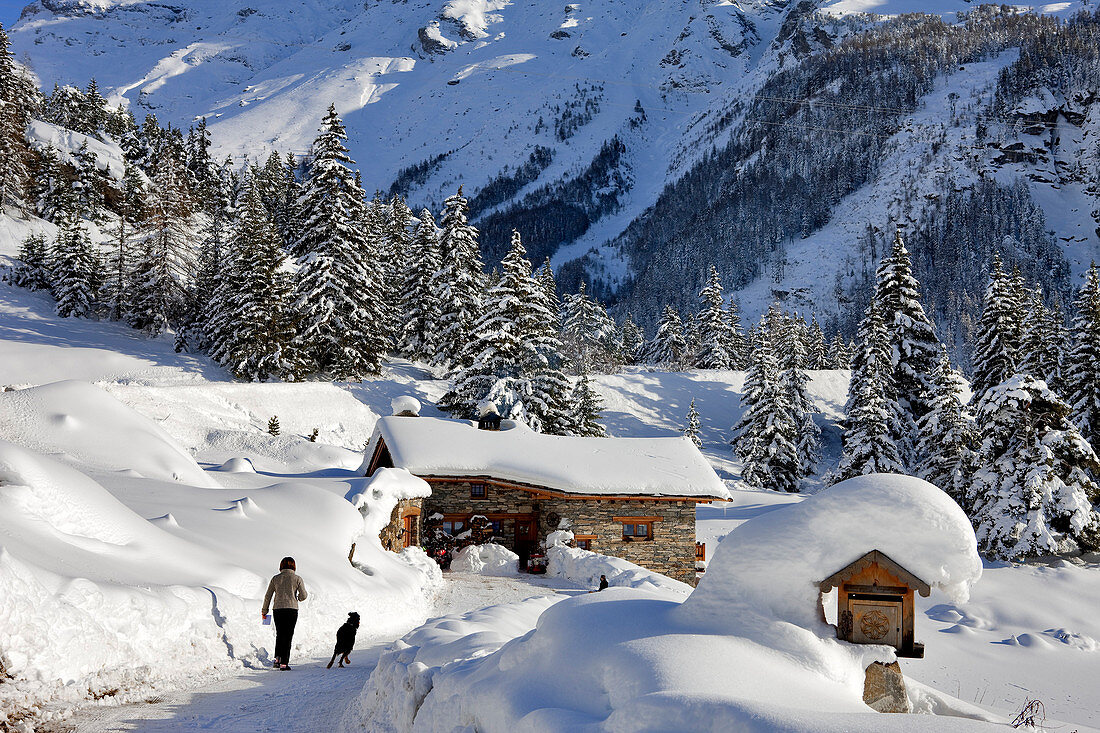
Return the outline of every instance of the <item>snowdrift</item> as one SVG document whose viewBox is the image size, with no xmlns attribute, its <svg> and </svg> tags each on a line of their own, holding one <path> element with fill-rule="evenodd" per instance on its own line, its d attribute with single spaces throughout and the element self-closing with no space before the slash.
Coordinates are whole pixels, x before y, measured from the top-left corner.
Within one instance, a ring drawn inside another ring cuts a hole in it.
<svg viewBox="0 0 1100 733">
<path fill-rule="evenodd" d="M 70 380 L 27 389 L 0 393 L 0 436 L 41 453 L 60 454 L 81 465 L 106 471 L 131 471 L 147 478 L 175 481 L 199 487 L 215 488 L 219 485 L 197 465 L 193 457 L 157 424 L 127 407 L 104 391 L 86 382 Z"/>
<path fill-rule="evenodd" d="M 418 479 L 389 475 L 377 483 L 358 478 L 354 491 L 363 513 L 341 495 L 311 483 L 288 483 L 257 487 L 248 491 L 196 487 L 172 481 L 106 474 L 97 480 L 60 461 L 7 442 L 0 442 L 0 599 L 0 664 L 11 678 L 0 685 L 0 726 L 31 716 L 43 721 L 86 698 L 138 699 L 157 689 L 268 662 L 273 645 L 273 627 L 260 625 L 259 611 L 268 576 L 275 574 L 280 556 L 293 555 L 312 595 L 302 608 L 294 653 L 321 653 L 330 647 L 333 633 L 351 609 L 364 616 L 364 636 L 400 633 L 427 615 L 425 588 L 440 580 L 437 567 L 415 549 L 399 556 L 383 551 L 376 535 L 364 536 L 368 516 L 389 515 L 399 498 L 423 491 Z M 171 507 L 171 511 L 148 521 L 132 507 Z M 355 567 L 347 561 L 352 542 L 356 542 Z M 154 434 L 134 437 L 155 446 Z M 112 491 L 100 483 L 110 478 Z"/>
<path fill-rule="evenodd" d="M 358 702 L 357 718 L 345 718 L 346 729 L 433 731 L 451 729 L 456 721 L 483 731 L 537 730 L 854 731 L 993 729 L 985 722 L 938 716 L 878 715 L 862 702 L 863 669 L 872 661 L 893 661 L 893 649 L 875 646 L 855 646 L 836 640 L 831 628 L 818 620 L 816 582 L 870 549 L 879 549 L 960 599 L 981 574 L 973 534 L 961 510 L 935 487 L 914 478 L 876 475 L 845 482 L 814 497 L 746 523 L 723 539 L 702 584 L 685 600 L 670 590 L 614 588 L 565 600 L 542 610 L 533 630 L 495 649 L 424 649 L 415 642 L 435 643 L 431 624 L 399 641 L 382 659 Z M 383 715 L 394 715 L 392 726 L 382 725 Z M 528 623 L 539 609 L 529 609 Z"/>
<path fill-rule="evenodd" d="M 663 591 L 675 596 L 685 597 L 692 592 L 691 586 L 637 565 L 621 558 L 613 557 L 576 548 L 558 545 L 547 549 L 547 575 L 564 578 L 583 587 L 594 589 L 598 587 L 601 574 L 606 577 L 610 586 Z"/>
</svg>

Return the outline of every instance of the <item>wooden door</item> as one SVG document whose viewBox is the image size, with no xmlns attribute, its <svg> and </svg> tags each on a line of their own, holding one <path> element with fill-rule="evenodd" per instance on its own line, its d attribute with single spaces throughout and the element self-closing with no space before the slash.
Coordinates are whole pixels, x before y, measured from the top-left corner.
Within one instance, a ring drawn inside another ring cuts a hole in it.
<svg viewBox="0 0 1100 733">
<path fill-rule="evenodd" d="M 416 524 L 417 517 L 414 515 L 408 515 L 403 518 L 403 546 L 407 548 L 417 543 L 418 538 L 416 537 L 417 523 Z"/>
<path fill-rule="evenodd" d="M 898 648 L 901 643 L 901 603 L 856 599 L 850 600 L 852 615 L 852 641 L 856 643 L 889 645 Z"/>
</svg>

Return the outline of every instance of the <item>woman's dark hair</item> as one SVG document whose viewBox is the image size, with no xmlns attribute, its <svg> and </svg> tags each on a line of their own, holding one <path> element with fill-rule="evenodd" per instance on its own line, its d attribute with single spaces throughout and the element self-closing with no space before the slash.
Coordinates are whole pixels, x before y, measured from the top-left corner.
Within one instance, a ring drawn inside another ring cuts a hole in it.
<svg viewBox="0 0 1100 733">
<path fill-rule="evenodd" d="M 292 557 L 284 557 L 281 562 L 279 569 L 283 570 L 287 569 L 296 570 L 296 566 L 295 561 Z"/>
</svg>

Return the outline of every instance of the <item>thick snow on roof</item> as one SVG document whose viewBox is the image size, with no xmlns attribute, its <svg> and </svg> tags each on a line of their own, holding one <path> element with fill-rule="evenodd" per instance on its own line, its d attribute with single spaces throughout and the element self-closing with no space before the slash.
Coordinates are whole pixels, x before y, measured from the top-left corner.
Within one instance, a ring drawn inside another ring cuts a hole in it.
<svg viewBox="0 0 1100 733">
<path fill-rule="evenodd" d="M 736 623 L 737 614 L 728 612 L 735 605 L 764 610 L 771 616 L 810 629 L 817 627 L 817 584 L 874 549 L 880 551 L 928 584 L 941 590 L 954 602 L 965 601 L 982 571 L 973 530 L 965 514 L 947 494 L 919 478 L 891 474 L 872 474 L 846 480 L 805 500 L 746 522 L 726 536 L 719 544 L 701 582 L 681 610 L 686 617 L 722 627 Z"/>
<path fill-rule="evenodd" d="M 580 494 L 684 496 L 704 498 L 729 498 L 729 493 L 706 460 L 687 437 L 657 438 L 595 438 L 552 436 L 533 432 L 519 423 L 498 431 L 478 430 L 468 422 L 422 417 L 389 417 L 380 419 L 367 451 L 365 470 L 381 437 L 391 455 L 394 465 L 421 476 L 489 476 Z"/>
</svg>

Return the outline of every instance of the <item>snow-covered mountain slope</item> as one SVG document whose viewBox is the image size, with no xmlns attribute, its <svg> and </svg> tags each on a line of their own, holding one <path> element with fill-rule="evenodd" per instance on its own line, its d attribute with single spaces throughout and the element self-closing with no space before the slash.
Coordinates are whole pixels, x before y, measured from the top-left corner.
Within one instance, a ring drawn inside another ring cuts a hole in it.
<svg viewBox="0 0 1100 733">
<path fill-rule="evenodd" d="M 765 0 L 743 3 L 690 0 L 680 3 L 601 0 L 556 5 L 530 0 L 411 0 L 407 2 L 196 0 L 181 4 L 129 0 L 40 0 L 28 6 L 11 34 L 16 54 L 26 59 L 44 83 L 83 83 L 91 76 L 113 97 L 127 99 L 139 120 L 145 112 L 182 127 L 206 115 L 219 153 L 256 159 L 273 149 L 305 154 L 324 108 L 333 101 L 348 124 L 352 154 L 363 170 L 365 186 L 404 192 L 414 206 L 439 206 L 445 196 L 464 184 L 490 261 L 500 256 L 512 226 L 521 229 L 533 260 L 551 255 L 567 288 L 584 276 L 601 286 L 604 297 L 622 297 L 644 322 L 657 314 L 651 302 L 660 292 L 686 308 L 709 261 L 718 261 L 729 285 L 752 288 L 744 297 L 751 314 L 772 298 L 797 293 L 794 304 L 830 315 L 839 307 L 828 291 L 838 276 L 850 285 L 849 257 L 859 225 L 885 226 L 905 199 L 902 184 L 942 168 L 944 156 L 971 157 L 970 142 L 962 132 L 943 149 L 925 131 L 952 124 L 943 97 L 959 91 L 988 96 L 966 72 L 940 83 L 891 141 L 895 160 L 846 197 L 822 190 L 837 228 L 808 220 L 805 231 L 789 233 L 788 268 L 748 249 L 756 263 L 747 269 L 729 260 L 706 236 L 693 243 L 643 214 L 661 198 L 665 185 L 694 170 L 711 151 L 746 131 L 807 122 L 749 118 L 745 104 L 772 77 L 876 25 L 865 13 L 931 12 L 952 23 L 974 7 L 963 0 L 813 3 Z M 1058 236 L 1073 237 L 1085 260 L 1098 250 L 1095 238 L 1084 229 L 1096 202 L 1085 186 L 1081 191 L 1056 188 L 1035 193 Z M 678 246 L 689 250 L 676 264 L 684 271 L 670 294 L 646 269 L 662 267 Z M 730 188 L 728 177 L 705 171 L 706 185 L 720 196 Z M 619 236 L 636 220 L 656 248 Z M 933 166 L 905 129 L 938 146 Z M 1091 5 L 1062 3 L 1035 9 L 1066 16 Z M 1006 168 L 1003 177 L 1035 174 L 1027 160 L 1021 170 Z"/>
</svg>

